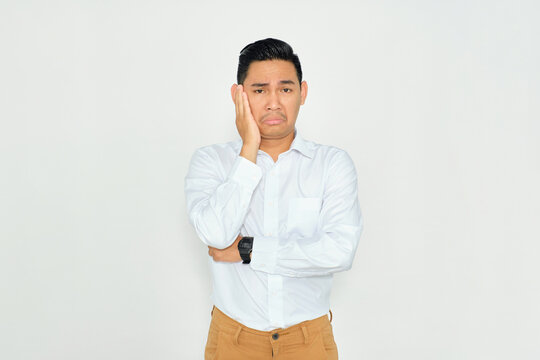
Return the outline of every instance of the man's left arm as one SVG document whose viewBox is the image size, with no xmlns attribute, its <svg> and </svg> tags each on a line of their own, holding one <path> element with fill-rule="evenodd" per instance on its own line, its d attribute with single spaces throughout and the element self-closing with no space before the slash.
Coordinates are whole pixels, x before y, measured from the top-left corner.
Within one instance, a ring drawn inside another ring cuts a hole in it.
<svg viewBox="0 0 540 360">
<path fill-rule="evenodd" d="M 358 200 L 356 171 L 352 160 L 346 152 L 342 151 L 335 158 L 330 169 L 324 193 L 319 219 L 319 225 L 314 235 L 309 237 L 291 234 L 285 238 L 260 236 L 254 236 L 251 265 L 254 270 L 274 274 L 293 277 L 320 276 L 347 270 L 351 268 L 362 228 L 362 218 Z"/>
</svg>

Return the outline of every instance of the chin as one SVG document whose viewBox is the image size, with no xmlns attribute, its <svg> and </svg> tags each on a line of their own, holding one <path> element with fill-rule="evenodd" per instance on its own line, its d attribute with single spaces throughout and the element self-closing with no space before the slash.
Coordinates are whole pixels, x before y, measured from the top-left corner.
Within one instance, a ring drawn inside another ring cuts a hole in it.
<svg viewBox="0 0 540 360">
<path fill-rule="evenodd" d="M 273 132 L 272 129 L 266 129 L 266 131 L 261 131 L 261 137 L 272 138 L 281 138 L 285 137 L 291 133 L 292 132 L 294 132 L 294 129 L 287 130 L 275 128 Z"/>
</svg>

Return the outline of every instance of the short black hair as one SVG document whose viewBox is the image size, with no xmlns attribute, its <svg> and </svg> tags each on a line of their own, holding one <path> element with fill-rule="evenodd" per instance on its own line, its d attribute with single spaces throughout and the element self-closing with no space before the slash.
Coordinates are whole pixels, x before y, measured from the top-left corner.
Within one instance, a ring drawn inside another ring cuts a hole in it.
<svg viewBox="0 0 540 360">
<path fill-rule="evenodd" d="M 255 61 L 274 60 L 283 60 L 292 62 L 296 69 L 299 85 L 302 81 L 302 74 L 301 65 L 298 56 L 293 51 L 292 47 L 284 41 L 272 38 L 266 38 L 268 39 L 259 40 L 244 47 L 240 52 L 237 76 L 237 83 L 242 85 L 247 75 L 248 69 L 251 63 Z"/>
</svg>

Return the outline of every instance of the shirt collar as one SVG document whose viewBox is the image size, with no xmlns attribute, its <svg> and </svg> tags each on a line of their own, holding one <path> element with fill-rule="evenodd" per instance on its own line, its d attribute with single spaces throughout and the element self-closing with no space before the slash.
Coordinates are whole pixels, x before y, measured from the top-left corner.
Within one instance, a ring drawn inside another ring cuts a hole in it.
<svg viewBox="0 0 540 360">
<path fill-rule="evenodd" d="M 303 139 L 298 133 L 297 129 L 295 128 L 293 141 L 291 144 L 290 149 L 299 151 L 302 154 L 310 158 L 313 158 L 314 154 L 314 150 L 310 143 Z"/>
</svg>

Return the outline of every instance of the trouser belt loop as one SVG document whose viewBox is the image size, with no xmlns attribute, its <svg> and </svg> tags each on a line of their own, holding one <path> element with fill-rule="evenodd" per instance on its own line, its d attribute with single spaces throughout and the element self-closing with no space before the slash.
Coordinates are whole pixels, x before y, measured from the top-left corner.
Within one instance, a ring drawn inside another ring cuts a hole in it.
<svg viewBox="0 0 540 360">
<path fill-rule="evenodd" d="M 302 326 L 302 331 L 304 335 L 305 340 L 305 344 L 309 343 L 308 342 L 308 332 L 306 327 L 304 326 Z"/>
<path fill-rule="evenodd" d="M 235 334 L 234 341 L 236 345 L 240 344 L 238 342 L 238 338 L 240 333 L 242 329 L 241 325 L 240 327 L 239 325 L 238 328 Z"/>
</svg>

